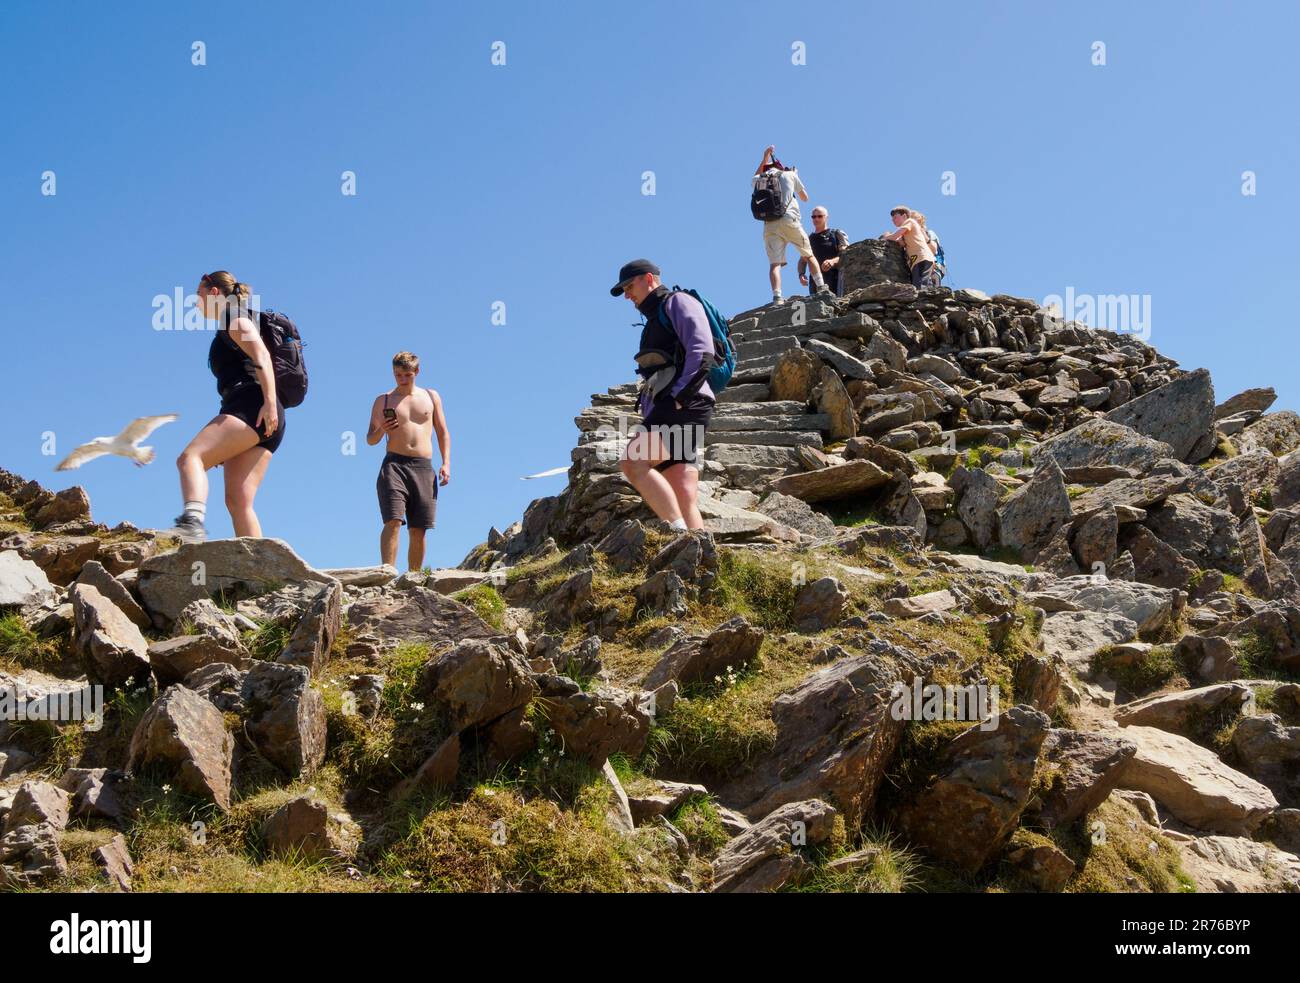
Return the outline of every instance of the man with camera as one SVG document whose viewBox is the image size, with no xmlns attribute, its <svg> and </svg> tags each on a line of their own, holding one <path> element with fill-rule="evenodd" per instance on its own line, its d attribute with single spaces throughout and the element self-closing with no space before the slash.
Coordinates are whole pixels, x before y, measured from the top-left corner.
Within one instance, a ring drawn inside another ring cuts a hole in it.
<svg viewBox="0 0 1300 983">
<path fill-rule="evenodd" d="M 380 541 L 382 563 L 395 566 L 401 524 L 408 524 L 408 570 L 421 570 L 424 564 L 426 530 L 434 527 L 439 484 L 446 485 L 450 477 L 450 437 L 440 397 L 435 390 L 415 387 L 419 368 L 419 357 L 405 350 L 394 356 L 392 366 L 396 387 L 375 399 L 366 440 L 372 446 L 387 438 L 387 450 L 376 483 L 383 526 Z M 436 475 L 432 467 L 432 441 L 435 434 L 437 438 L 442 464 Z"/>
</svg>

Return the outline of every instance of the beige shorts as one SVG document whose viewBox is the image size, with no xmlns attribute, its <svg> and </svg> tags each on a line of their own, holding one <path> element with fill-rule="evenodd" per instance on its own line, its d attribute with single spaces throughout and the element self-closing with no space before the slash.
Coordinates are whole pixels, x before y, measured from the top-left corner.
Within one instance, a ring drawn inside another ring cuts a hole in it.
<svg viewBox="0 0 1300 983">
<path fill-rule="evenodd" d="M 788 217 L 764 222 L 763 238 L 768 260 L 771 265 L 787 265 L 785 257 L 787 245 L 793 245 L 801 257 L 813 259 L 813 251 L 807 234 L 798 220 Z"/>
</svg>

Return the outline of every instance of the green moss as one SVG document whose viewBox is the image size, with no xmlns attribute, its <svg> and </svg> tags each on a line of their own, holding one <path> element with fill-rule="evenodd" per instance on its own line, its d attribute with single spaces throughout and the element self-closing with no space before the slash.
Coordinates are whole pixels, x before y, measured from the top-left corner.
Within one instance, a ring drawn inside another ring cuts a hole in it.
<svg viewBox="0 0 1300 983">
<path fill-rule="evenodd" d="M 821 504 L 815 509 L 830 518 L 837 526 L 851 528 L 869 526 L 877 526 L 883 524 L 874 503 L 840 501 Z"/>
<path fill-rule="evenodd" d="M 1284 671 L 1277 664 L 1277 650 L 1275 642 L 1260 631 L 1250 631 L 1232 640 L 1242 678 L 1265 678 L 1281 680 L 1294 680 L 1295 674 Z"/>
<path fill-rule="evenodd" d="M 732 837 L 724 826 L 715 805 L 708 797 L 694 797 L 681 805 L 669 816 L 669 820 L 685 835 L 693 852 L 707 859 L 713 858 Z"/>
<path fill-rule="evenodd" d="M 15 672 L 25 669 L 48 669 L 60 660 L 60 648 L 56 639 L 42 639 L 35 634 L 16 611 L 0 616 L 0 668 L 6 663 Z"/>
<path fill-rule="evenodd" d="M 1183 670 L 1175 656 L 1172 645 L 1157 645 L 1143 655 L 1121 658 L 1116 655 L 1113 647 L 1109 646 L 1098 651 L 1093 657 L 1091 665 L 1093 672 L 1106 673 L 1129 693 L 1136 697 L 1144 696 L 1162 687 L 1182 674 Z"/>
<path fill-rule="evenodd" d="M 1192 880 L 1183 870 L 1177 848 L 1155 829 L 1145 823 L 1132 805 L 1111 797 L 1078 823 L 1054 836 L 1053 841 L 1069 855 L 1079 869 L 1065 889 L 1072 893 L 1187 893 L 1195 890 Z"/>
<path fill-rule="evenodd" d="M 504 631 L 504 617 L 506 609 L 505 601 L 491 583 L 483 583 L 451 595 L 454 599 L 471 607 L 481 619 L 499 631 Z"/>
<path fill-rule="evenodd" d="M 463 803 L 446 806 L 412 818 L 400 841 L 378 860 L 378 871 L 395 890 L 462 891 L 627 892 L 661 890 L 670 868 L 654 838 L 628 840 L 610 828 L 603 818 L 609 795 L 597 787 L 578 809 L 564 810 L 543 799 L 525 799 L 509 790 L 480 785 Z"/>
<path fill-rule="evenodd" d="M 803 893 L 904 893 L 918 890 L 922 885 L 921 870 L 925 864 L 916 854 L 902 846 L 898 837 L 878 827 L 868 825 L 862 832 L 859 844 L 855 847 L 846 845 L 834 849 L 811 877 L 793 890 Z M 858 852 L 865 852 L 870 859 L 849 868 L 834 869 L 831 865 L 833 861 Z"/>
<path fill-rule="evenodd" d="M 776 728 L 771 718 L 771 704 L 782 693 L 794 687 L 814 669 L 803 652 L 784 643 L 782 639 L 770 637 L 764 641 L 757 659 L 750 667 L 733 672 L 734 683 L 728 677 L 689 688 L 668 712 L 660 713 L 648 741 L 639 766 L 650 775 L 666 767 L 702 780 L 706 785 L 729 780 L 773 746 Z"/>
<path fill-rule="evenodd" d="M 288 625 L 271 622 L 258 622 L 256 629 L 242 633 L 245 644 L 253 658 L 264 660 L 274 660 L 285 650 L 292 633 Z"/>
<path fill-rule="evenodd" d="M 719 568 L 715 588 L 716 604 L 745 617 L 752 622 L 770 630 L 788 630 L 792 628 L 795 598 L 800 586 L 796 581 L 801 579 L 810 582 L 817 578 L 808 570 L 802 577 L 796 577 L 794 563 L 807 561 L 791 561 L 776 563 L 734 550 L 723 550 L 719 556 Z"/>
</svg>

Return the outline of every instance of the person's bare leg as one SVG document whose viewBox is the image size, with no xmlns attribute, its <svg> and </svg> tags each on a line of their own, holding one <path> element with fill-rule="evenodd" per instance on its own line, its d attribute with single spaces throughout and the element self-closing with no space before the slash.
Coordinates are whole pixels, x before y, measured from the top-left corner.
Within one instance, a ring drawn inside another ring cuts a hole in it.
<svg viewBox="0 0 1300 983">
<path fill-rule="evenodd" d="M 419 571 L 424 567 L 425 546 L 425 538 L 426 530 L 421 528 L 408 527 L 408 570 L 413 571 Z"/>
<path fill-rule="evenodd" d="M 644 432 L 637 435 L 630 440 L 620 465 L 621 472 L 640 494 L 646 503 L 659 518 L 670 523 L 683 519 L 673 488 L 660 472 L 653 468 L 667 458 L 660 437 L 652 432 Z"/>
<path fill-rule="evenodd" d="M 809 247 L 810 251 L 807 255 L 803 257 L 807 260 L 809 272 L 809 284 L 812 292 L 815 292 L 824 286 L 824 277 L 820 267 L 820 263 L 811 252 L 811 247 Z"/>
<path fill-rule="evenodd" d="M 255 430 L 239 419 L 226 415 L 219 415 L 206 424 L 179 455 L 176 462 L 180 478 L 182 501 L 207 502 L 209 487 L 206 471 L 229 460 L 255 446 L 259 439 Z"/>
<path fill-rule="evenodd" d="M 769 275 L 771 288 L 774 296 L 781 294 L 781 264 L 772 264 L 769 268 Z"/>
<path fill-rule="evenodd" d="M 381 563 L 395 567 L 401 524 L 401 519 L 395 519 L 384 523 L 380 537 Z"/>
<path fill-rule="evenodd" d="M 685 464 L 677 464 L 662 473 L 674 492 L 679 508 L 688 528 L 694 530 L 703 528 L 703 519 L 698 507 L 698 471 L 692 466 Z"/>
<path fill-rule="evenodd" d="M 269 466 L 272 454 L 268 449 L 256 446 L 226 461 L 224 467 L 225 499 L 237 537 L 261 537 L 262 533 L 259 521 L 254 510 L 255 497 Z"/>
</svg>

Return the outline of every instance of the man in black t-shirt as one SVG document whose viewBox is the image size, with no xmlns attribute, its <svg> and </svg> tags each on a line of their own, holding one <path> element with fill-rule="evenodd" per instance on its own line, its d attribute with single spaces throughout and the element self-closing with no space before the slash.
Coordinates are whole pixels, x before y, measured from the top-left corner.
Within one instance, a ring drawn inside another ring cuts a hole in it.
<svg viewBox="0 0 1300 983">
<path fill-rule="evenodd" d="M 817 206 L 812 213 L 814 231 L 809 237 L 815 259 L 820 267 L 825 283 L 837 297 L 841 294 L 839 265 L 841 256 L 848 246 L 847 234 L 841 230 L 828 228 L 828 213 L 824 206 Z M 800 258 L 798 270 L 801 284 L 807 285 L 809 279 L 806 259 Z"/>
</svg>

